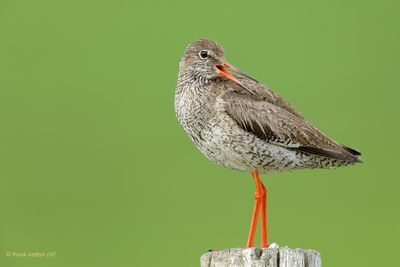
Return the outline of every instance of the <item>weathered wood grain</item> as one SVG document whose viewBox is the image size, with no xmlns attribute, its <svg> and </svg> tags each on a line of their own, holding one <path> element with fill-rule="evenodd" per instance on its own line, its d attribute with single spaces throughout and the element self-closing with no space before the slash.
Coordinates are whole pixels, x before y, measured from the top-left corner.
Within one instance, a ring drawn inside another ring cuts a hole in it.
<svg viewBox="0 0 400 267">
<path fill-rule="evenodd" d="M 246 249 L 242 248 L 233 248 L 222 251 L 214 251 L 206 253 L 201 257 L 201 267 L 321 267 L 322 265 L 319 252 L 313 250 L 293 249 L 286 247 L 278 248 L 278 246 L 264 249 L 258 248 L 250 248 Z"/>
</svg>

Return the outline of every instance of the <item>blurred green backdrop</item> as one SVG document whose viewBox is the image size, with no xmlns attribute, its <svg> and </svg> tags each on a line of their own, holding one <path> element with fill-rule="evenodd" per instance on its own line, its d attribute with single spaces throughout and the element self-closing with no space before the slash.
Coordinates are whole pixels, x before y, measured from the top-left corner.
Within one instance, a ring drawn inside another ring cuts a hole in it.
<svg viewBox="0 0 400 267">
<path fill-rule="evenodd" d="M 363 165 L 334 170 L 313 170 L 262 176 L 269 190 L 269 219 L 270 241 L 291 247 L 312 248 L 321 252 L 324 266 L 392 266 L 399 247 L 399 175 L 394 174 L 398 159 L 399 137 L 399 3 L 394 1 L 269 1 L 235 3 L 222 1 L 141 3 L 134 1 L 18 1 L 2 0 L 0 7 L 0 266 L 199 266 L 199 256 L 209 249 L 245 246 L 252 209 L 254 186 L 250 175 L 214 166 L 198 152 L 176 121 L 173 102 L 179 60 L 187 43 L 202 37 L 214 39 L 224 46 L 229 61 L 273 88 L 288 100 L 315 125 L 335 139 L 363 152 Z M 7 257 L 7 252 L 31 252 L 56 252 L 56 258 Z"/>
</svg>

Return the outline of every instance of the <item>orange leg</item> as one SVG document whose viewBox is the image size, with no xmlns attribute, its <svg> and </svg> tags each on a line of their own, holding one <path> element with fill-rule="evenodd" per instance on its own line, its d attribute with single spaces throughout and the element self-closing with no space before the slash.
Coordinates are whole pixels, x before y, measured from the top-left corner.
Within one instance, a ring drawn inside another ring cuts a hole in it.
<svg viewBox="0 0 400 267">
<path fill-rule="evenodd" d="M 267 242 L 267 235 L 266 212 L 266 190 L 264 186 L 259 178 L 257 169 L 251 173 L 256 185 L 255 200 L 255 204 L 251 223 L 249 235 L 246 247 L 254 247 L 254 238 L 256 230 L 258 217 L 260 210 L 261 212 L 261 228 L 262 226 L 261 233 L 262 234 L 261 241 L 261 247 L 264 248 L 268 247 Z"/>
<path fill-rule="evenodd" d="M 262 188 L 262 195 L 261 214 L 261 246 L 262 248 L 266 248 L 268 247 L 267 238 L 267 192 L 265 187 L 260 180 Z"/>
<path fill-rule="evenodd" d="M 255 200 L 255 202 L 251 224 L 248 239 L 246 247 L 249 248 L 254 246 L 254 238 L 256 230 L 257 225 L 258 215 L 260 210 L 261 204 L 259 200 L 257 198 L 257 192 L 254 194 L 256 195 Z"/>
</svg>

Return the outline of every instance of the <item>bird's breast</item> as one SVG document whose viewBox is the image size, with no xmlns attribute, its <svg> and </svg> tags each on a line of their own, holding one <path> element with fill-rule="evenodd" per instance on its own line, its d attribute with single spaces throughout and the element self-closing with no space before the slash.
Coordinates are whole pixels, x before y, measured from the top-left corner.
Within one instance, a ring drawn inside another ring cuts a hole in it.
<svg viewBox="0 0 400 267">
<path fill-rule="evenodd" d="M 203 130 L 207 127 L 211 127 L 212 109 L 212 99 L 206 94 L 201 94 L 197 93 L 191 88 L 186 88 L 186 90 L 182 90 L 181 93 L 175 96 L 175 109 L 176 115 L 181 126 L 192 139 L 196 143 L 203 139 L 202 134 Z"/>
<path fill-rule="evenodd" d="M 240 151 L 235 151 L 235 149 L 242 149 L 236 146 L 235 141 L 239 141 L 245 138 L 245 133 L 238 128 L 223 110 L 223 105 L 219 102 L 218 97 L 212 96 L 208 96 L 205 94 L 195 96 L 189 93 L 176 97 L 175 102 L 176 113 L 179 121 L 182 127 L 199 150 L 210 160 L 218 164 L 237 169 L 243 169 L 243 162 L 239 155 Z"/>
</svg>

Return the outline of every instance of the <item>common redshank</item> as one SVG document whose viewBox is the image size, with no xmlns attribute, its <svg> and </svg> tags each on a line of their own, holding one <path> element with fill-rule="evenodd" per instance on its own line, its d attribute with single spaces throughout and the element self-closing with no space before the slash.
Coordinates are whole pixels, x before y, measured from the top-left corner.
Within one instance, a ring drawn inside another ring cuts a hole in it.
<svg viewBox="0 0 400 267">
<path fill-rule="evenodd" d="M 180 124 L 200 151 L 210 160 L 225 167 L 252 173 L 256 188 L 255 193 L 255 203 L 246 247 L 253 247 L 259 213 L 261 218 L 261 247 L 268 248 L 267 235 L 267 214 L 266 189 L 259 177 L 259 172 L 273 172 L 309 168 L 332 168 L 360 163 L 360 152 L 336 142 L 325 135 L 313 126 L 285 100 L 269 88 L 225 61 L 223 48 L 215 42 L 207 39 L 200 39 L 188 45 L 180 62 L 178 79 L 175 96 L 175 111 Z"/>
</svg>

